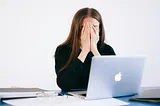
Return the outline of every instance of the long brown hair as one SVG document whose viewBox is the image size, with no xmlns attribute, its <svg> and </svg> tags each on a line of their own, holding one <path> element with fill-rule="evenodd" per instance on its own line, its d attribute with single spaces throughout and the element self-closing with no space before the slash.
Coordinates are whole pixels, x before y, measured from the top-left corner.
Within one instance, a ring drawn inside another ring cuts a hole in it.
<svg viewBox="0 0 160 106">
<path fill-rule="evenodd" d="M 68 62 L 63 66 L 65 67 L 62 67 L 60 71 L 61 71 L 71 64 L 74 59 L 76 59 L 80 51 L 80 47 L 81 45 L 80 41 L 81 31 L 82 27 L 83 19 L 87 17 L 91 17 L 94 18 L 100 23 L 99 28 L 100 29 L 99 34 L 100 38 L 97 45 L 98 47 L 98 49 L 102 47 L 104 43 L 105 37 L 105 33 L 103 24 L 101 15 L 100 14 L 96 9 L 92 8 L 83 8 L 78 11 L 77 12 L 74 16 L 72 22 L 70 32 L 68 38 L 66 39 L 67 40 L 58 46 L 70 45 L 72 48 L 70 56 Z"/>
</svg>

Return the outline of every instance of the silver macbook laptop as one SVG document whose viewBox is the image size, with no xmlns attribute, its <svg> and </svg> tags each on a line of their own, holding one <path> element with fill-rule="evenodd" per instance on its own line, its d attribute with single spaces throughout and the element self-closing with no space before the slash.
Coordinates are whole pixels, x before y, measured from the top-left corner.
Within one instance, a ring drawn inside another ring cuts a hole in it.
<svg viewBox="0 0 160 106">
<path fill-rule="evenodd" d="M 144 68 L 144 64 L 146 59 L 146 56 L 94 56 L 92 59 L 90 73 L 87 91 L 82 91 L 68 92 L 69 94 L 80 97 L 86 99 L 101 99 L 113 97 L 125 96 L 129 95 L 133 95 L 138 93 L 140 88 L 142 76 Z"/>
</svg>

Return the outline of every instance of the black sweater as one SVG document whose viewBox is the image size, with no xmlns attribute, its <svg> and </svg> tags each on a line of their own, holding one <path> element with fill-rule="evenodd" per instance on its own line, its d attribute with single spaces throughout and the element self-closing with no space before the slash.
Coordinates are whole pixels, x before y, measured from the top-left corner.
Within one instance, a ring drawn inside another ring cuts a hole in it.
<svg viewBox="0 0 160 106">
<path fill-rule="evenodd" d="M 81 62 L 77 57 L 68 67 L 61 71 L 60 70 L 67 62 L 69 60 L 70 54 L 72 49 L 71 46 L 58 46 L 55 53 L 55 69 L 57 76 L 57 84 L 62 90 L 63 91 L 68 91 L 72 89 L 86 89 L 88 84 L 89 72 L 90 72 L 91 60 L 93 56 L 92 52 L 89 52 L 84 62 L 85 63 Z M 106 44 L 104 44 L 103 48 L 99 49 L 100 54 L 103 55 L 115 55 L 115 53 L 112 47 Z M 81 51 L 82 50 L 80 50 L 79 55 Z"/>
</svg>

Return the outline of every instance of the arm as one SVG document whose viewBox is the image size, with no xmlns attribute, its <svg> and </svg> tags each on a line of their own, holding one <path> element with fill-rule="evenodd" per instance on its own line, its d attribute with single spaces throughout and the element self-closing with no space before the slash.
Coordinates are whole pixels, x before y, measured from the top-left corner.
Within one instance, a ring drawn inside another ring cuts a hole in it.
<svg viewBox="0 0 160 106">
<path fill-rule="evenodd" d="M 93 55 L 96 56 L 100 56 L 101 55 L 98 50 L 96 46 L 95 49 L 92 50 Z"/>
<path fill-rule="evenodd" d="M 82 50 L 78 57 L 78 59 L 82 61 L 84 63 L 86 57 L 88 53 L 88 51 Z"/>
<path fill-rule="evenodd" d="M 55 69 L 57 76 L 57 85 L 64 91 L 69 91 L 70 89 L 74 89 L 79 88 L 79 82 L 78 84 L 79 79 L 78 81 L 79 76 L 80 76 L 86 73 L 83 69 L 83 63 L 80 59 L 76 58 L 68 67 L 61 71 L 60 70 L 67 62 L 69 58 L 70 54 L 70 51 L 72 51 L 67 48 L 57 48 L 55 55 Z M 81 57 L 85 59 L 83 56 Z"/>
</svg>

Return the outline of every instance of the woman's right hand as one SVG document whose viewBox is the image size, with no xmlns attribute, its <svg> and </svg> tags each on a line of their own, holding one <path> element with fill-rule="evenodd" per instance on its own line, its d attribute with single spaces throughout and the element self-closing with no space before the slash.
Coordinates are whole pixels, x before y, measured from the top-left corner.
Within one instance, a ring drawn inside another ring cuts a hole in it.
<svg viewBox="0 0 160 106">
<path fill-rule="evenodd" d="M 87 21 L 87 23 L 83 25 L 83 27 L 81 31 L 81 47 L 82 51 L 84 51 L 88 53 L 89 51 L 90 53 L 90 41 L 91 29 L 89 24 Z"/>
</svg>

